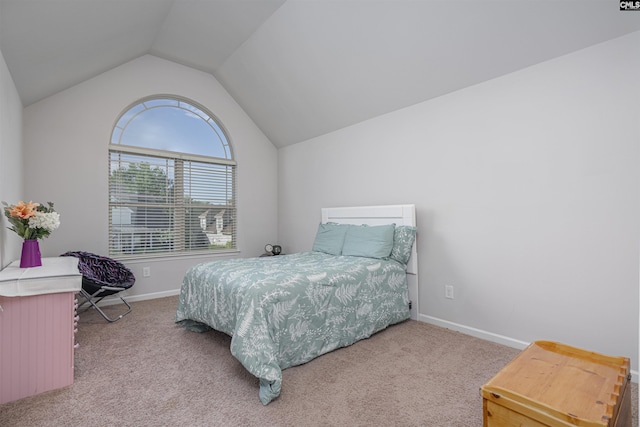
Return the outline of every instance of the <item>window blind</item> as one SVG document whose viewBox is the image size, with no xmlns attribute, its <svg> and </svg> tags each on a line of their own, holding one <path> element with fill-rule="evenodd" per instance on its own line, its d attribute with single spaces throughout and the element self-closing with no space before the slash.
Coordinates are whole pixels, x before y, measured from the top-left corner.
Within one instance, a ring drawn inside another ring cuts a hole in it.
<svg viewBox="0 0 640 427">
<path fill-rule="evenodd" d="M 152 254 L 182 254 L 188 252 L 231 249 L 236 248 L 236 167 L 233 161 L 223 160 L 218 162 L 214 159 L 179 156 L 148 154 L 135 149 L 128 152 L 124 146 L 112 147 L 109 153 L 109 196 L 110 254 L 114 256 L 142 256 Z"/>
</svg>

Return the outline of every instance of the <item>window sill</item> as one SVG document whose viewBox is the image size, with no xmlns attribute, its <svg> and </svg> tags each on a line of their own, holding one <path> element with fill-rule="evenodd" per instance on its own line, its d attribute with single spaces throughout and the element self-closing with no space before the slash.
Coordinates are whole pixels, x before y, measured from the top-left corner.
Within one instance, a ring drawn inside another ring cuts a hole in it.
<svg viewBox="0 0 640 427">
<path fill-rule="evenodd" d="M 113 256 L 113 259 L 117 260 L 117 261 L 129 264 L 143 263 L 151 261 L 195 259 L 198 258 L 206 259 L 217 258 L 224 258 L 235 257 L 242 252 L 238 249 L 230 249 L 228 250 L 219 250 L 196 252 L 173 254 L 166 254 L 168 253 L 154 255 L 154 254 L 135 255 L 127 256 Z"/>
</svg>

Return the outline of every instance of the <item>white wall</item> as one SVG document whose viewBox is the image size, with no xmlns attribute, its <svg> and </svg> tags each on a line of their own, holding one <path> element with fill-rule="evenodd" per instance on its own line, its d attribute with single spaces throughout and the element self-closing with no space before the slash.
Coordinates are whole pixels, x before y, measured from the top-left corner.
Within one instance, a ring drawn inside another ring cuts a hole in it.
<svg viewBox="0 0 640 427">
<path fill-rule="evenodd" d="M 633 369 L 638 370 L 638 251 L 640 216 L 640 87 L 637 83 L 640 72 L 640 31 L 542 64 L 279 150 L 279 242 L 290 251 L 310 250 L 322 207 L 335 206 L 416 203 L 418 221 L 420 319 L 519 347 L 536 339 L 554 340 L 604 353 L 631 357 Z M 453 285 L 455 300 L 444 299 L 444 285 Z"/>
<path fill-rule="evenodd" d="M 43 256 L 56 256 L 68 250 L 82 250 L 108 255 L 108 146 L 112 129 L 119 115 L 132 103 L 143 97 L 155 94 L 174 94 L 189 98 L 203 105 L 218 117 L 228 131 L 238 165 L 238 246 L 241 251 L 240 256 L 256 256 L 263 252 L 264 242 L 275 241 L 277 234 L 277 150 L 212 75 L 148 55 L 139 58 L 25 108 L 24 113 L 24 153 L 29 172 L 25 174 L 25 196 L 36 201 L 53 201 L 61 217 L 61 226 L 47 239 L 42 240 L 40 245 Z M 185 270 L 204 257 L 184 257 L 180 259 L 152 259 L 125 263 L 132 268 L 137 277 L 136 285 L 129 291 L 129 295 L 136 296 L 175 291 L 179 289 Z M 151 278 L 142 276 L 142 266 L 151 266 Z"/>
<path fill-rule="evenodd" d="M 0 53 L 0 201 L 5 201 L 10 204 L 15 203 L 24 198 L 23 193 L 23 174 L 24 176 L 22 149 L 22 116 L 23 108 L 16 89 L 1 52 Z M 21 240 L 17 235 L 6 228 L 9 224 L 4 214 L 4 206 L 0 206 L 0 256 L 0 270 L 20 256 Z"/>
</svg>

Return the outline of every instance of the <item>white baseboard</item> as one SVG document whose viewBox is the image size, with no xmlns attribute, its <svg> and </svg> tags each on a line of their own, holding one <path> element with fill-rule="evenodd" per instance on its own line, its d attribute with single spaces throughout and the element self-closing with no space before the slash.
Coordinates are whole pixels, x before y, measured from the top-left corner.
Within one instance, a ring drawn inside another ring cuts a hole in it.
<svg viewBox="0 0 640 427">
<path fill-rule="evenodd" d="M 419 314 L 417 319 L 420 321 L 459 332 L 485 340 L 521 350 L 527 347 L 530 343 L 475 328 L 430 316 Z M 639 372 L 631 369 L 632 382 L 638 383 L 639 379 Z"/>
</svg>

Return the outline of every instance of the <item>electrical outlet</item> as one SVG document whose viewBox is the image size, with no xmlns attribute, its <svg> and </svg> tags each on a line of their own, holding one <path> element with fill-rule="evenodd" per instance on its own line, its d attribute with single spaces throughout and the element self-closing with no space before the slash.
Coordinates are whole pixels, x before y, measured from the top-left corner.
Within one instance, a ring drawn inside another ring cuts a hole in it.
<svg viewBox="0 0 640 427">
<path fill-rule="evenodd" d="M 143 277 L 149 277 L 151 276 L 151 272 L 150 267 L 146 266 L 148 267 L 143 267 Z"/>
<path fill-rule="evenodd" d="M 451 285 L 446 285 L 445 288 L 445 298 L 450 299 L 454 299 L 454 287 Z"/>
</svg>

